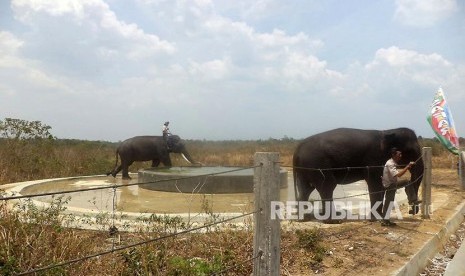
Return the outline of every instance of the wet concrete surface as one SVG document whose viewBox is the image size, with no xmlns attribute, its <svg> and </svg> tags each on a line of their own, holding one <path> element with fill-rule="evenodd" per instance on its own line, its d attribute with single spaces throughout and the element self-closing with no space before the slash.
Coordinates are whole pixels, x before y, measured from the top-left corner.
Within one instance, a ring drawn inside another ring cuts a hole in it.
<svg viewBox="0 0 465 276">
<path fill-rule="evenodd" d="M 113 210 L 113 202 L 115 202 L 116 210 L 125 212 L 170 214 L 171 213 L 201 212 L 207 210 L 214 212 L 248 212 L 254 194 L 203 194 L 166 192 L 154 191 L 141 188 L 137 186 L 124 187 L 113 189 L 114 188 L 83 192 L 72 193 L 64 197 L 71 196 L 67 206 L 96 211 L 109 211 Z M 130 180 L 123 180 L 119 177 L 115 178 L 109 177 L 102 177 L 88 178 L 80 180 L 66 180 L 56 181 L 34 185 L 24 188 L 21 193 L 28 194 L 42 193 L 46 191 L 54 191 L 80 189 L 93 187 L 108 186 L 110 187 L 115 184 L 129 184 L 138 182 L 137 175 Z M 51 202 L 51 196 L 34 198 L 40 201 Z"/>
<path fill-rule="evenodd" d="M 164 192 L 143 189 L 136 185 L 127 187 L 105 189 L 67 194 L 64 198 L 70 197 L 67 207 L 71 209 L 88 210 L 94 212 L 112 211 L 115 202 L 115 211 L 123 212 L 169 214 L 184 213 L 202 213 L 206 212 L 219 213 L 245 213 L 253 210 L 253 193 L 209 194 Z M 138 182 L 136 173 L 131 180 L 123 180 L 119 177 L 115 178 L 104 176 L 66 179 L 27 185 L 20 187 L 20 193 L 24 195 L 67 190 L 77 190 L 90 187 L 111 186 L 115 184 L 129 184 Z M 356 214 L 359 209 L 357 204 L 368 205 L 369 201 L 367 186 L 364 180 L 347 185 L 338 185 L 334 193 L 334 198 L 344 204 L 350 203 Z M 295 201 L 292 173 L 288 172 L 288 186 L 280 190 L 280 201 Z M 401 189 L 397 191 L 396 199 L 399 204 L 406 201 L 405 192 Z M 35 197 L 34 200 L 45 202 L 51 202 L 52 196 Z M 317 201 L 320 197 L 315 190 L 309 199 Z"/>
</svg>

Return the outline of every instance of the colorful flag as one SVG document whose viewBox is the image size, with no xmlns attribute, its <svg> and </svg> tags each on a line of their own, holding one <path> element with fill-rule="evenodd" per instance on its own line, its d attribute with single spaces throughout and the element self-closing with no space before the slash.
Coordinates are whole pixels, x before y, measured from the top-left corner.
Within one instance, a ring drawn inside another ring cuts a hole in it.
<svg viewBox="0 0 465 276">
<path fill-rule="evenodd" d="M 457 155 L 459 154 L 459 139 L 457 135 L 452 115 L 446 101 L 442 88 L 439 88 L 432 103 L 430 110 L 430 114 L 428 115 L 427 119 L 441 143 L 451 152 Z"/>
</svg>

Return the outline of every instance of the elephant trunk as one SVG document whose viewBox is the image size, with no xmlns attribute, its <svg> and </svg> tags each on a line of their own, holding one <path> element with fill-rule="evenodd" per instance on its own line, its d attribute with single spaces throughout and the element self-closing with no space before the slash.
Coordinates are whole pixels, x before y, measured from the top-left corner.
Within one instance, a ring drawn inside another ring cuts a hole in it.
<svg viewBox="0 0 465 276">
<path fill-rule="evenodd" d="M 410 170 L 411 174 L 410 185 L 406 186 L 405 190 L 408 198 L 409 204 L 416 204 L 418 201 L 418 191 L 423 177 L 424 165 L 422 158 L 420 158 Z"/>
</svg>

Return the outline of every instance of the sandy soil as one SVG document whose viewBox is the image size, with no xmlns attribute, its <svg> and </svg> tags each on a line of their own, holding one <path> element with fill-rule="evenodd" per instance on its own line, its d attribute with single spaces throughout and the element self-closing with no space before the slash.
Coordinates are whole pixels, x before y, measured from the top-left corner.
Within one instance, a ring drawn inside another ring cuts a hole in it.
<svg viewBox="0 0 465 276">
<path fill-rule="evenodd" d="M 456 170 L 438 169 L 433 171 L 432 182 L 432 197 L 433 211 L 430 219 L 422 219 L 420 214 L 413 216 L 408 214 L 408 205 L 401 206 L 403 220 L 394 220 L 398 225 L 394 227 L 383 227 L 379 222 L 359 221 L 350 221 L 335 225 L 329 225 L 316 222 L 294 222 L 283 226 L 283 242 L 281 246 L 281 275 L 288 275 L 389 275 L 403 266 L 410 258 L 415 253 L 433 236 L 442 228 L 445 223 L 455 212 L 456 207 L 465 200 L 465 191 L 460 187 Z M 297 229 L 312 229 L 316 227 L 321 229 L 325 239 L 323 245 L 326 251 L 322 262 L 316 263 L 312 261 L 312 253 L 304 249 L 300 249 L 297 253 L 292 247 L 297 243 L 295 236 L 291 234 Z"/>
</svg>

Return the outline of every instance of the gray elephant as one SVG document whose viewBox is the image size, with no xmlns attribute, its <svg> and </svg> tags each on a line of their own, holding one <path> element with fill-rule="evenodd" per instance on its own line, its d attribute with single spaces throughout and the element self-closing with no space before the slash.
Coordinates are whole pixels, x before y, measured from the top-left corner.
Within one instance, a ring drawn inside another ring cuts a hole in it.
<svg viewBox="0 0 465 276">
<path fill-rule="evenodd" d="M 414 214 L 418 212 L 418 190 L 422 179 L 424 166 L 421 157 L 421 150 L 416 135 L 413 130 L 406 128 L 401 128 L 381 131 L 377 130 L 367 130 L 344 128 L 339 128 L 311 136 L 303 140 L 297 147 L 293 155 L 294 177 L 294 183 L 297 201 L 308 201 L 309 196 L 315 188 L 323 200 L 323 207 L 326 201 L 330 201 L 333 209 L 333 192 L 337 184 L 347 184 L 362 180 L 367 181 L 371 207 L 378 213 L 382 215 L 383 187 L 381 179 L 383 167 L 390 156 L 389 152 L 391 148 L 396 147 L 402 152 L 402 159 L 399 164 L 408 164 L 410 160 L 417 162 L 410 170 L 412 183 L 404 188 L 412 208 L 410 212 Z M 382 202 L 375 210 L 376 202 Z M 370 219 L 375 220 L 373 211 Z"/>
<path fill-rule="evenodd" d="M 106 174 L 115 177 L 122 169 L 122 177 L 125 179 L 129 179 L 128 168 L 134 161 L 152 161 L 152 167 L 156 167 L 161 163 L 168 167 L 172 166 L 169 152 L 180 153 L 190 164 L 200 164 L 192 159 L 180 137 L 176 135 L 171 135 L 169 138 L 169 150 L 166 143 L 162 136 L 137 136 L 123 141 L 116 150 L 116 161 L 114 170 Z M 118 167 L 118 154 L 121 160 L 121 164 Z"/>
</svg>

